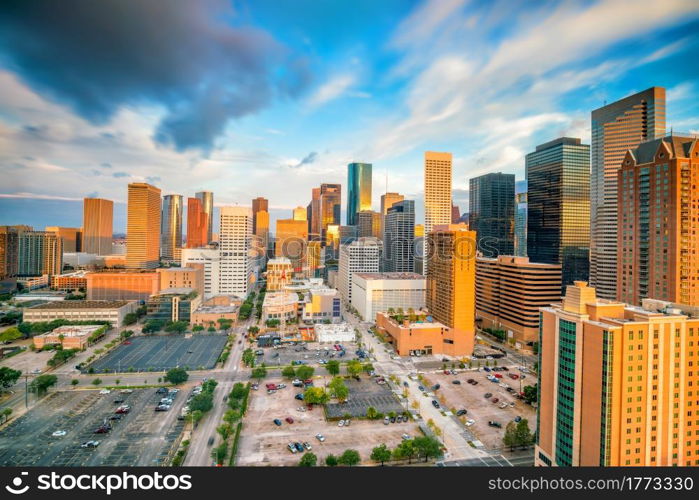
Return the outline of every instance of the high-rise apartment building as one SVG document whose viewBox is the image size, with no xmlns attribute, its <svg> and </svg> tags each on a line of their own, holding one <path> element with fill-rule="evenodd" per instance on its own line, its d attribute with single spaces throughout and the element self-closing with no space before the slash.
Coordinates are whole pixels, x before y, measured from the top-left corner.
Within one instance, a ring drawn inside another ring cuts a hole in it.
<svg viewBox="0 0 699 500">
<path fill-rule="evenodd" d="M 357 226 L 357 231 L 358 237 L 372 237 L 381 239 L 381 220 L 382 218 L 380 213 L 370 210 L 364 210 L 356 214 Z"/>
<path fill-rule="evenodd" d="M 182 250 L 182 254 L 181 261 L 183 266 L 192 267 L 203 267 L 204 276 L 204 298 L 209 298 L 221 295 L 222 277 L 221 271 L 222 253 L 218 248 L 187 248 Z"/>
<path fill-rule="evenodd" d="M 561 300 L 561 264 L 547 264 L 531 262 L 528 257 L 499 256 L 495 258 L 476 257 L 476 315 L 481 321 L 481 327 L 505 331 L 505 341 L 513 342 L 517 349 L 532 350 L 533 343 L 539 341 L 539 308 Z"/>
<path fill-rule="evenodd" d="M 415 208 L 413 200 L 403 200 L 393 204 L 388 210 L 385 221 L 385 229 L 383 243 L 384 248 L 383 269 L 387 272 L 401 272 L 410 273 L 414 272 L 415 250 Z"/>
<path fill-rule="evenodd" d="M 556 263 L 562 265 L 563 287 L 577 281 L 589 279 L 589 203 L 590 189 L 589 146 L 584 144 L 577 138 L 562 137 L 538 146 L 535 151 L 526 156 L 527 197 L 528 209 L 527 236 L 527 253 L 532 261 L 543 263 Z"/>
<path fill-rule="evenodd" d="M 167 195 L 163 197 L 161 221 L 161 256 L 165 259 L 179 261 L 181 256 L 182 242 L 182 229 L 183 199 L 182 195 Z"/>
<path fill-rule="evenodd" d="M 61 238 L 63 251 L 65 253 L 70 253 L 81 252 L 82 242 L 82 232 L 80 228 L 74 228 L 54 226 L 45 226 L 45 232 L 52 232 L 56 234 Z"/>
<path fill-rule="evenodd" d="M 161 206 L 161 189 L 146 183 L 130 183 L 128 187 L 127 226 L 127 244 L 126 267 L 132 269 L 150 269 L 158 267 L 160 254 Z"/>
<path fill-rule="evenodd" d="M 320 240 L 321 236 L 321 200 L 320 196 L 321 191 L 320 188 L 312 188 L 312 197 L 311 201 L 307 207 L 307 216 L 309 240 Z"/>
<path fill-rule="evenodd" d="M 348 166 L 347 201 L 347 225 L 358 225 L 358 212 L 372 209 L 372 164 L 366 163 L 350 163 Z"/>
<path fill-rule="evenodd" d="M 541 332 L 539 350 L 537 441 L 535 451 L 535 466 L 668 466 L 699 465 L 699 443 L 696 436 L 699 374 L 695 365 L 699 332 L 699 320 L 696 309 L 647 299 L 642 307 L 597 298 L 594 289 L 582 281 L 568 287 L 562 304 L 555 304 L 541 309 Z"/>
<path fill-rule="evenodd" d="M 62 240 L 56 233 L 41 231 L 30 231 L 20 230 L 18 237 L 18 276 L 27 277 L 49 275 L 49 276 L 61 274 L 63 266 L 63 259 Z"/>
<path fill-rule="evenodd" d="M 381 234 L 382 234 L 381 238 L 383 239 L 383 234 L 385 226 L 385 217 L 389 208 L 394 204 L 400 201 L 404 201 L 404 196 L 401 194 L 393 192 L 387 192 L 381 196 L 381 213 L 382 219 Z"/>
<path fill-rule="evenodd" d="M 206 223 L 206 244 L 213 241 L 214 211 L 214 206 L 213 193 L 209 191 L 196 192 L 194 196 L 201 201 L 202 206 L 202 210 L 205 215 Z"/>
<path fill-rule="evenodd" d="M 187 248 L 199 248 L 208 245 L 208 226 L 207 217 L 203 210 L 201 200 L 189 197 L 187 203 Z"/>
<path fill-rule="evenodd" d="M 479 251 L 486 257 L 496 257 L 500 255 L 512 255 L 514 251 L 514 212 L 515 178 L 514 174 L 490 173 L 469 180 L 469 229 L 476 231 Z"/>
<path fill-rule="evenodd" d="M 114 213 L 113 201 L 104 199 L 94 198 L 85 198 L 83 201 L 82 251 L 89 254 L 104 255 L 108 255 L 112 254 L 113 221 L 113 211 Z"/>
<path fill-rule="evenodd" d="M 665 88 L 653 87 L 644 91 L 627 97 L 592 111 L 591 120 L 591 221 L 590 260 L 590 284 L 595 287 L 599 296 L 611 299 L 616 297 L 617 271 L 617 195 L 617 174 L 627 150 L 636 148 L 641 142 L 661 137 L 665 134 L 666 113 Z"/>
<path fill-rule="evenodd" d="M 373 238 L 362 238 L 347 244 L 340 245 L 338 272 L 337 278 L 338 282 L 338 289 L 346 303 L 350 304 L 352 300 L 352 282 L 354 273 L 378 273 L 381 254 L 381 249 L 380 242 Z"/>
<path fill-rule="evenodd" d="M 267 199 L 263 197 L 258 197 L 252 200 L 252 206 L 253 228 L 253 234 L 257 234 L 257 224 L 256 226 L 257 213 L 263 211 L 269 213 L 269 208 Z"/>
<path fill-rule="evenodd" d="M 321 184 L 320 191 L 320 227 L 322 240 L 326 240 L 326 231 L 329 225 L 341 225 L 341 184 Z"/>
<path fill-rule="evenodd" d="M 527 235 L 528 213 L 528 205 L 527 180 L 515 182 L 515 218 L 514 245 L 515 249 L 514 254 L 517 256 L 527 256 Z"/>
<path fill-rule="evenodd" d="M 434 225 L 427 237 L 426 274 L 427 282 L 426 305 L 431 316 L 450 329 L 449 335 L 444 337 L 445 346 L 441 346 L 441 351 L 457 356 L 464 355 L 471 355 L 473 351 L 475 332 L 475 278 L 477 245 L 475 231 L 470 231 L 465 224 Z"/>
<path fill-rule="evenodd" d="M 452 190 L 452 154 L 447 152 L 429 152 L 424 152 L 424 177 L 425 215 L 424 234 L 427 238 L 435 225 L 451 224 Z M 425 261 L 422 266 L 422 273 L 426 273 L 429 263 Z"/>
<path fill-rule="evenodd" d="M 220 293 L 226 295 L 233 295 L 244 299 L 249 294 L 253 268 L 253 259 L 250 254 L 252 230 L 252 210 L 248 207 L 228 206 L 221 207 L 220 218 L 219 248 L 221 252 L 220 273 Z"/>
<path fill-rule="evenodd" d="M 699 138 L 671 135 L 643 143 L 626 154 L 618 174 L 618 258 L 616 299 L 632 304 L 639 304 L 646 297 L 695 306 L 699 306 L 699 190 Z"/>
<path fill-rule="evenodd" d="M 19 231 L 15 228 L 8 226 L 0 226 L 0 289 L 4 293 L 14 289 L 16 281 L 15 279 L 19 271 Z"/>
</svg>

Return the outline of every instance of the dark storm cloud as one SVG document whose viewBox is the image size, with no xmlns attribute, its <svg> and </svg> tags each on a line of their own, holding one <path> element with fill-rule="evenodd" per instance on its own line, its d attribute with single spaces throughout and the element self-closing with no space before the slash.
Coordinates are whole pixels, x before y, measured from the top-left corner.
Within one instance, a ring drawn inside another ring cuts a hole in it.
<svg viewBox="0 0 699 500">
<path fill-rule="evenodd" d="M 210 149 L 215 138 L 220 135 L 229 120 L 257 111 L 277 97 L 296 96 L 308 86 L 310 74 L 305 60 L 294 56 L 265 32 L 237 25 L 234 11 L 225 0 L 184 1 L 100 0 L 63 0 L 59 2 L 32 0 L 9 0 L 0 11 L 0 55 L 32 87 L 56 100 L 70 105 L 77 113 L 96 124 L 104 124 L 122 104 L 160 103 L 168 111 L 155 133 L 155 141 L 183 150 L 194 148 Z"/>
</svg>

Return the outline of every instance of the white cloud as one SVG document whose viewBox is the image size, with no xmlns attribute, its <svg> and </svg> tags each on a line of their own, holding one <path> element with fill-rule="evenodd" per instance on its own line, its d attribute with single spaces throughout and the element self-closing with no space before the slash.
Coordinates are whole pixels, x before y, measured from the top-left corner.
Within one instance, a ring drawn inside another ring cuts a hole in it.
<svg viewBox="0 0 699 500">
<path fill-rule="evenodd" d="M 311 95 L 307 102 L 312 107 L 318 107 L 339 97 L 355 83 L 355 76 L 348 74 L 343 74 L 334 76 L 324 84 L 319 87 L 313 95 Z"/>
</svg>

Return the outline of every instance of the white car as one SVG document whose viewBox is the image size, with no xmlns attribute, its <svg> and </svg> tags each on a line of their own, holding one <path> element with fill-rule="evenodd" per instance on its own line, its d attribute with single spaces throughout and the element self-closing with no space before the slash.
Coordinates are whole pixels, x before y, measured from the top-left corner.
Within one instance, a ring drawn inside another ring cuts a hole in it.
<svg viewBox="0 0 699 500">
<path fill-rule="evenodd" d="M 67 433 L 66 431 L 62 430 L 56 430 L 58 431 L 54 431 L 52 434 L 53 437 L 61 437 L 66 435 Z"/>
<path fill-rule="evenodd" d="M 475 420 L 471 419 L 468 419 L 466 422 L 466 426 L 470 427 L 471 426 L 475 424 Z"/>
<path fill-rule="evenodd" d="M 112 391 L 108 389 L 105 389 L 101 390 L 99 394 L 104 395 L 110 394 L 111 392 Z"/>
<path fill-rule="evenodd" d="M 129 394 L 133 392 L 133 390 L 129 389 L 124 389 L 120 391 L 121 393 L 125 394 Z"/>
<path fill-rule="evenodd" d="M 29 373 L 34 374 L 41 374 L 42 372 L 42 370 L 40 369 L 34 369 Z"/>
<path fill-rule="evenodd" d="M 338 423 L 338 427 L 343 427 L 344 425 L 344 420 L 340 420 Z"/>
<path fill-rule="evenodd" d="M 403 433 L 405 434 L 401 434 L 403 435 L 401 436 L 403 440 L 407 440 L 411 439 L 411 436 L 407 434 Z"/>
<path fill-rule="evenodd" d="M 325 441 L 325 437 L 321 434 L 320 433 L 315 436 L 320 442 L 324 442 Z"/>
</svg>

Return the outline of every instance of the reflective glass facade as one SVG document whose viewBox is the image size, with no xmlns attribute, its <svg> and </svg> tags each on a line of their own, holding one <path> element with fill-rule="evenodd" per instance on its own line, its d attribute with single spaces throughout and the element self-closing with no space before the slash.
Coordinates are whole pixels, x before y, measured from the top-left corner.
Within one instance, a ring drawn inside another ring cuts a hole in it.
<svg viewBox="0 0 699 500">
<path fill-rule="evenodd" d="M 500 255 L 514 255 L 514 230 L 515 178 L 514 174 L 493 173 L 470 179 L 469 204 L 469 228 L 477 232 L 478 250 L 486 257 L 496 257 Z"/>
<path fill-rule="evenodd" d="M 372 164 L 364 163 L 348 163 L 347 225 L 358 225 L 357 215 L 359 211 L 371 210 L 372 206 Z"/>
</svg>

